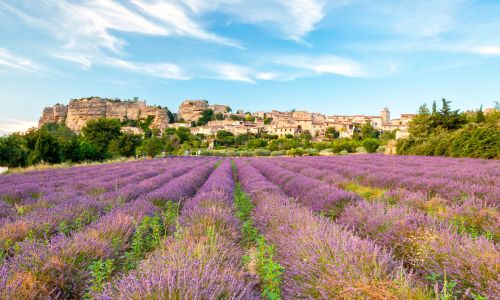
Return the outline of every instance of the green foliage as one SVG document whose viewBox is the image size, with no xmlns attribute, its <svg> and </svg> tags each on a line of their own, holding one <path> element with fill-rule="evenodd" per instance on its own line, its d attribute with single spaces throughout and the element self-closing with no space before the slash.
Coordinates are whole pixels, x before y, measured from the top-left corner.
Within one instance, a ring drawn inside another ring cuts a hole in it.
<svg viewBox="0 0 500 300">
<path fill-rule="evenodd" d="M 500 158 L 500 133 L 498 129 L 498 121 L 500 118 L 498 111 L 494 111 L 490 114 L 484 115 L 481 108 L 474 113 L 467 114 L 451 109 L 450 102 L 443 99 L 440 111 L 434 103 L 431 113 L 424 104 L 419 110 L 419 114 L 414 117 L 409 126 L 410 138 L 397 140 L 397 154 L 425 155 L 433 155 L 459 157 L 490 158 Z"/>
<path fill-rule="evenodd" d="M 280 286 L 284 269 L 274 258 L 275 254 L 274 246 L 268 244 L 267 240 L 261 235 L 256 240 L 257 247 L 256 250 L 256 269 L 262 284 L 262 295 L 268 299 L 281 299 L 281 291 Z"/>
<path fill-rule="evenodd" d="M 82 132 L 85 140 L 92 145 L 92 147 L 96 150 L 98 159 L 104 159 L 110 157 L 109 149 L 109 145 L 113 140 L 118 138 L 121 134 L 121 126 L 120 121 L 117 119 L 97 118 L 99 119 L 93 119 L 88 121 L 86 125 L 82 128 Z"/>
<path fill-rule="evenodd" d="M 287 151 L 286 152 L 287 155 L 292 156 L 302 156 L 307 152 L 304 149 L 300 148 L 295 148 L 291 149 Z"/>
<path fill-rule="evenodd" d="M 339 132 L 335 130 L 336 129 L 332 127 L 328 127 L 325 132 L 325 138 L 328 139 L 332 140 L 338 138 L 339 136 Z"/>
<path fill-rule="evenodd" d="M 264 149 L 257 149 L 253 152 L 255 152 L 255 156 L 270 156 L 271 152 L 270 150 Z"/>
<path fill-rule="evenodd" d="M 202 112 L 202 116 L 200 117 L 196 123 L 197 126 L 203 126 L 205 125 L 210 121 L 215 119 L 214 112 L 214 111 L 210 109 L 207 109 Z"/>
<path fill-rule="evenodd" d="M 219 130 L 216 135 L 217 143 L 224 146 L 229 146 L 234 144 L 235 143 L 235 139 L 234 134 L 228 131 L 223 130 Z"/>
<path fill-rule="evenodd" d="M 144 258 L 146 254 L 158 247 L 165 236 L 171 232 L 170 227 L 177 224 L 179 209 L 179 204 L 171 201 L 161 202 L 165 208 L 164 211 L 161 215 L 149 216 L 144 217 L 136 229 L 133 237 L 132 237 L 130 249 L 125 253 L 123 265 L 123 269 L 126 271 L 136 268 L 140 260 Z"/>
<path fill-rule="evenodd" d="M 113 259 L 108 259 L 104 260 L 101 259 L 94 261 L 89 265 L 89 269 L 91 277 L 90 284 L 90 290 L 93 292 L 100 292 L 103 290 L 104 284 L 111 276 L 115 268 Z"/>
<path fill-rule="evenodd" d="M 345 139 L 341 139 L 343 140 L 337 140 L 332 143 L 332 151 L 335 153 L 339 153 L 342 151 L 346 151 L 350 153 L 352 153 L 356 152 L 356 148 L 358 147 L 359 143 L 353 140 Z"/>
<path fill-rule="evenodd" d="M 27 141 L 27 145 L 29 150 L 31 150 L 29 157 L 29 163 L 34 164 L 40 162 L 56 163 L 60 162 L 61 157 L 60 152 L 61 147 L 58 139 L 45 127 L 41 127 L 43 128 L 37 129 L 32 128 L 24 136 Z"/>
<path fill-rule="evenodd" d="M 29 152 L 26 146 L 26 142 L 20 134 L 15 133 L 5 137 L 0 137 L 0 165 L 5 165 L 9 167 L 23 167 L 27 165 Z"/>
<path fill-rule="evenodd" d="M 137 152 L 147 155 L 150 157 L 154 157 L 160 155 L 165 148 L 165 144 L 164 141 L 160 138 L 156 137 L 152 137 L 150 138 L 145 138 L 142 142 L 142 146 L 138 147 Z"/>
<path fill-rule="evenodd" d="M 137 148 L 141 145 L 142 141 L 142 136 L 137 134 L 124 133 L 116 139 L 111 142 L 109 146 L 109 151 L 113 156 L 117 156 L 130 157 L 135 155 Z"/>
<path fill-rule="evenodd" d="M 363 124 L 360 128 L 360 134 L 362 139 L 377 138 L 380 136 L 380 132 L 374 129 L 374 128 L 371 124 L 367 123 L 365 124 Z"/>
<path fill-rule="evenodd" d="M 258 229 L 254 226 L 251 214 L 254 208 L 254 206 L 249 196 L 242 191 L 239 183 L 237 182 L 234 195 L 234 203 L 237 216 L 243 224 L 241 229 L 242 235 L 242 243 L 247 248 L 255 247 L 255 253 L 256 271 L 262 285 L 262 296 L 268 299 L 281 299 L 281 290 L 280 286 L 282 278 L 283 268 L 274 258 L 275 254 L 274 246 L 269 244 L 263 235 L 259 233 Z M 245 255 L 242 259 L 243 262 L 248 264 L 253 258 Z M 235 166 L 233 162 L 233 170 L 235 170 Z"/>
<path fill-rule="evenodd" d="M 377 150 L 380 144 L 379 140 L 375 138 L 367 138 L 362 141 L 362 145 L 368 153 L 375 153 Z"/>
</svg>

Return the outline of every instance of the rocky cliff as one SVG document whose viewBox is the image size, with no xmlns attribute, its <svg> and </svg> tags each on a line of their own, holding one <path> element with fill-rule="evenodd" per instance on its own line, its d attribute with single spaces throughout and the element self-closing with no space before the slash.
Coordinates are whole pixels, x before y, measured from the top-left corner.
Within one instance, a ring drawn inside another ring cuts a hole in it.
<svg viewBox="0 0 500 300">
<path fill-rule="evenodd" d="M 48 123 L 64 123 L 71 129 L 75 131 L 80 131 L 84 126 L 88 120 L 94 119 L 102 117 L 119 119 L 120 121 L 129 120 L 144 120 L 149 116 L 153 117 L 152 128 L 158 128 L 162 130 L 168 126 L 169 121 L 167 109 L 154 106 L 147 106 L 145 101 L 119 101 L 95 97 L 87 98 L 73 100 L 67 105 L 56 104 L 55 106 L 45 108 L 39 122 L 39 127 Z"/>
<path fill-rule="evenodd" d="M 204 110 L 208 109 L 209 105 L 208 106 L 208 101 L 204 100 L 184 100 L 179 107 L 178 115 L 179 119 L 182 119 L 187 122 L 196 121 L 201 117 Z"/>
</svg>

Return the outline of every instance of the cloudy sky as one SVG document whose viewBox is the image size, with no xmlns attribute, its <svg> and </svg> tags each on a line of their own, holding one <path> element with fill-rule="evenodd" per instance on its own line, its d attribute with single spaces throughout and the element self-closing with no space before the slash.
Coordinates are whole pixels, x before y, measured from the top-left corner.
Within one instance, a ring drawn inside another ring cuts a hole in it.
<svg viewBox="0 0 500 300">
<path fill-rule="evenodd" d="M 137 0 L 123 1 L 101 0 L 78 1 L 44 0 L 30 1 L 0 0 L 0 133 L 25 128 L 35 124 L 44 106 L 67 102 L 71 98 L 91 96 L 130 98 L 137 96 L 151 104 L 166 106 L 175 111 L 183 99 L 206 99 L 212 102 L 248 110 L 303 109 L 331 114 L 377 114 L 383 106 L 388 106 L 394 114 L 415 111 L 420 104 L 444 97 L 453 101 L 453 106 L 464 109 L 493 106 L 493 101 L 500 100 L 500 1 L 496 0 L 254 0 Z"/>
</svg>

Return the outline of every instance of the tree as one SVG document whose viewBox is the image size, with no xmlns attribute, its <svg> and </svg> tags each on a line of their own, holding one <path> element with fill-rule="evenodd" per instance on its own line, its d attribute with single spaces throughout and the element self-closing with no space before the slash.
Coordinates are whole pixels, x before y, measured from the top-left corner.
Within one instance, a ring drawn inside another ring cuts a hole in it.
<svg viewBox="0 0 500 300">
<path fill-rule="evenodd" d="M 21 135 L 17 133 L 13 133 L 6 137 L 0 137 L 0 165 L 5 165 L 9 167 L 23 167 L 27 165 L 28 159 L 28 150 L 26 147 L 26 141 Z"/>
<path fill-rule="evenodd" d="M 29 160 L 30 163 L 33 164 L 43 161 L 43 162 L 54 163 L 59 163 L 61 160 L 61 152 L 60 154 L 61 147 L 56 137 L 51 134 L 47 129 L 42 128 L 37 131 L 38 136 L 33 150 L 30 155 Z"/>
<path fill-rule="evenodd" d="M 97 118 L 99 119 L 93 119 L 88 121 L 86 125 L 82 128 L 82 132 L 85 140 L 94 147 L 97 153 L 98 159 L 102 160 L 110 156 L 109 149 L 109 144 L 114 140 L 118 138 L 121 134 L 121 130 L 120 121 L 117 119 Z"/>
<path fill-rule="evenodd" d="M 217 112 L 216 114 L 215 112 L 215 119 L 218 120 L 224 120 L 224 116 L 221 112 Z"/>
<path fill-rule="evenodd" d="M 339 137 L 339 132 L 335 130 L 336 129 L 332 127 L 328 127 L 325 132 L 325 136 L 326 138 L 331 140 L 335 139 Z"/>
<path fill-rule="evenodd" d="M 163 140 L 157 137 L 151 137 L 153 138 L 145 139 L 142 141 L 142 145 L 138 148 L 138 151 L 147 155 L 150 157 L 154 157 L 158 155 L 164 150 L 165 150 L 165 146 Z"/>
<path fill-rule="evenodd" d="M 365 124 L 363 124 L 360 129 L 362 139 L 373 138 L 378 138 L 380 134 L 377 130 L 375 130 L 373 126 L 371 124 L 367 123 Z"/>
<path fill-rule="evenodd" d="M 221 145 L 228 146 L 233 145 L 235 141 L 234 134 L 228 131 L 223 130 L 219 130 L 216 135 L 216 138 L 219 144 L 220 143 Z"/>
<path fill-rule="evenodd" d="M 214 111 L 211 109 L 207 109 L 202 112 L 202 116 L 198 119 L 197 124 L 198 126 L 202 126 L 206 125 L 209 121 L 214 120 Z"/>
<path fill-rule="evenodd" d="M 475 122 L 478 123 L 482 123 L 486 121 L 486 118 L 484 114 L 482 108 L 482 104 L 479 109 L 477 111 L 475 117 Z"/>
<path fill-rule="evenodd" d="M 362 145 L 368 153 L 372 153 L 376 152 L 380 144 L 378 139 L 374 138 L 368 138 L 363 140 Z"/>
<path fill-rule="evenodd" d="M 428 107 L 427 108 L 427 104 L 424 103 L 424 104 L 420 106 L 418 110 L 418 114 L 423 115 L 429 115 L 430 113 L 430 111 Z"/>
<path fill-rule="evenodd" d="M 116 139 L 111 142 L 109 148 L 110 153 L 116 156 L 130 157 L 135 155 L 136 151 L 136 148 L 140 146 L 142 142 L 142 136 L 137 134 L 125 133 Z"/>
<path fill-rule="evenodd" d="M 168 108 L 165 108 L 167 112 L 167 115 L 169 119 L 169 123 L 171 124 L 176 122 L 177 120 L 177 115 L 176 113 L 172 113 Z"/>
</svg>

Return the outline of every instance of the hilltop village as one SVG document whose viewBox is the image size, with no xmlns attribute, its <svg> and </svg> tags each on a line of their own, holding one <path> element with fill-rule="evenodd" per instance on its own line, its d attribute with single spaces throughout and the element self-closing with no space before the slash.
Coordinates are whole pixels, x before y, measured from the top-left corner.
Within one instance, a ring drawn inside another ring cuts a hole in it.
<svg viewBox="0 0 500 300">
<path fill-rule="evenodd" d="M 348 138 L 352 137 L 356 129 L 363 124 L 370 124 L 377 131 L 395 131 L 397 139 L 408 136 L 408 125 L 414 114 L 403 114 L 393 120 L 387 107 L 383 108 L 378 116 L 358 115 L 329 115 L 304 111 L 281 111 L 273 110 L 269 112 L 262 111 L 252 112 L 246 112 L 242 110 L 233 111 L 228 105 L 211 104 L 206 100 L 186 100 L 180 105 L 177 113 L 173 113 L 166 108 L 158 106 L 148 106 L 145 101 L 134 100 L 115 100 L 96 97 L 74 99 L 67 105 L 59 104 L 45 108 L 39 122 L 39 127 L 49 123 L 63 123 L 75 132 L 79 132 L 88 120 L 101 117 L 116 118 L 131 125 L 121 128 L 126 132 L 141 134 L 142 129 L 133 123 L 139 121 L 147 121 L 151 128 L 156 128 L 162 131 L 168 128 L 189 128 L 193 135 L 201 134 L 209 138 L 214 136 L 221 130 L 228 131 L 235 135 L 251 133 L 256 134 L 266 133 L 282 137 L 289 136 L 297 136 L 304 133 L 309 133 L 315 141 L 320 141 L 324 139 L 328 128 L 332 128 L 339 133 L 339 138 Z"/>
</svg>

